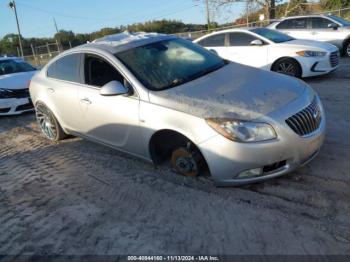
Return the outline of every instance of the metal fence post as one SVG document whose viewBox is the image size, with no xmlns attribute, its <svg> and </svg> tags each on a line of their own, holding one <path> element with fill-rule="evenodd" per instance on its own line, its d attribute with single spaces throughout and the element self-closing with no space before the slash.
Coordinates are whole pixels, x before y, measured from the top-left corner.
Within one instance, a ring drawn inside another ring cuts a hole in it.
<svg viewBox="0 0 350 262">
<path fill-rule="evenodd" d="M 33 44 L 31 44 L 31 48 L 32 52 L 35 62 L 36 66 L 39 66 L 38 59 L 36 55 L 35 50 Z"/>
<path fill-rule="evenodd" d="M 59 43 L 58 42 L 56 38 L 55 43 L 56 41 L 57 51 L 60 53 L 61 50 L 60 49 Z"/>
<path fill-rule="evenodd" d="M 49 45 L 50 44 L 46 43 L 47 50 L 50 57 L 52 56 Z"/>
</svg>

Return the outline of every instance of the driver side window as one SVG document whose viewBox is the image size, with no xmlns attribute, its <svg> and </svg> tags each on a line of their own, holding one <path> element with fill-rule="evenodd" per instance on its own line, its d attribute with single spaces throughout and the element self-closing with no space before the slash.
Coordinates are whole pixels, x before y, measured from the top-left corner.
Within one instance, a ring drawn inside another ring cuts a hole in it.
<svg viewBox="0 0 350 262">
<path fill-rule="evenodd" d="M 230 46 L 251 46 L 251 42 L 255 40 L 257 40 L 257 38 L 252 35 L 245 33 L 238 32 L 236 33 L 231 33 L 229 34 L 229 38 Z"/>
<path fill-rule="evenodd" d="M 124 77 L 117 71 L 115 67 L 101 57 L 91 54 L 85 54 L 84 71 L 85 80 L 85 84 L 97 87 L 101 87 L 106 84 L 114 80 L 118 81 L 125 85 L 127 81 L 124 81 Z"/>
<path fill-rule="evenodd" d="M 314 29 L 329 29 L 328 26 L 328 25 L 332 23 L 333 22 L 329 20 L 324 18 L 312 17 L 314 18 L 310 18 L 311 22 L 311 28 Z"/>
</svg>

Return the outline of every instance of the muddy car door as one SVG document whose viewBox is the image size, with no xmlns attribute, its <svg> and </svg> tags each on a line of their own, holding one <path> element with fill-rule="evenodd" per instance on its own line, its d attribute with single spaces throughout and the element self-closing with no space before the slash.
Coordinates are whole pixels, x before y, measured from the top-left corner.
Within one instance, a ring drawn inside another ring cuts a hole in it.
<svg viewBox="0 0 350 262">
<path fill-rule="evenodd" d="M 139 99 L 129 83 L 119 72 L 113 65 L 104 58 L 93 54 L 85 54 L 83 59 L 84 69 L 84 85 L 79 88 L 79 113 L 81 116 L 81 129 L 86 136 L 104 143 L 129 151 L 134 151 L 139 143 Z M 101 95 L 101 88 L 112 81 L 117 81 L 123 85 L 129 90 L 128 94 L 112 95 Z"/>
<path fill-rule="evenodd" d="M 65 56 L 50 64 L 47 70 L 47 75 L 48 83 L 44 87 L 48 96 L 53 103 L 49 105 L 62 122 L 61 124 L 67 128 L 75 131 L 79 126 L 72 114 L 72 112 L 77 112 L 78 108 L 78 87 L 82 80 L 80 74 L 81 53 L 73 53 Z"/>
</svg>

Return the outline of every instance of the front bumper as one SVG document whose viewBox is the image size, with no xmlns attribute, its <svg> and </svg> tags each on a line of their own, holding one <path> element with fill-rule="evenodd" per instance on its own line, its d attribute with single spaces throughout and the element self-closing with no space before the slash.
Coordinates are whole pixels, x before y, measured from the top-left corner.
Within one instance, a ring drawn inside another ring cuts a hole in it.
<svg viewBox="0 0 350 262">
<path fill-rule="evenodd" d="M 9 98 L 7 99 L 0 99 L 0 116 L 11 115 L 17 115 L 22 113 L 27 112 L 33 111 L 33 105 L 30 99 L 31 98 Z"/>
<path fill-rule="evenodd" d="M 327 74 L 337 69 L 339 66 L 340 53 L 338 52 L 334 52 L 332 53 L 328 53 L 326 56 L 322 57 L 298 57 L 297 59 L 300 64 L 302 68 L 302 77 L 308 77 L 322 75 Z M 335 57 L 335 54 L 337 54 L 337 57 Z M 336 59 L 338 61 L 333 61 Z"/>
<path fill-rule="evenodd" d="M 212 176 L 217 185 L 222 186 L 240 185 L 257 182 L 286 174 L 311 161 L 318 153 L 324 141 L 326 126 L 326 121 L 324 113 L 322 108 L 322 120 L 318 129 L 305 137 L 298 136 L 284 121 L 280 121 L 277 124 L 278 139 L 269 142 L 247 143 L 239 143 L 231 141 L 220 135 L 214 137 L 200 144 L 199 148 L 206 160 Z M 261 175 L 247 178 L 237 178 L 244 171 L 261 168 L 265 171 Z"/>
</svg>

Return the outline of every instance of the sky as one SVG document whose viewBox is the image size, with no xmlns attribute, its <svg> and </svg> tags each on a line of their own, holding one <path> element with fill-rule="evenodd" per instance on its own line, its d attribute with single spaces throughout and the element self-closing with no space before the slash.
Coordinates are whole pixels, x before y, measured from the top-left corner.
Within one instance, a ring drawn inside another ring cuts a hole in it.
<svg viewBox="0 0 350 262">
<path fill-rule="evenodd" d="M 186 23 L 206 23 L 205 7 L 204 0 L 15 0 L 17 7 L 17 11 L 22 35 L 26 38 L 31 37 L 52 37 L 56 32 L 53 20 L 55 18 L 59 30 L 71 30 L 75 33 L 86 33 L 96 31 L 106 27 L 113 27 L 152 20 L 167 19 L 173 19 L 180 20 Z M 0 0 L 0 38 L 9 33 L 17 33 L 16 23 L 13 10 L 8 7 L 9 0 Z M 242 3 L 237 3 L 223 14 L 215 18 L 218 23 L 231 22 L 242 13 L 244 6 Z"/>
</svg>

